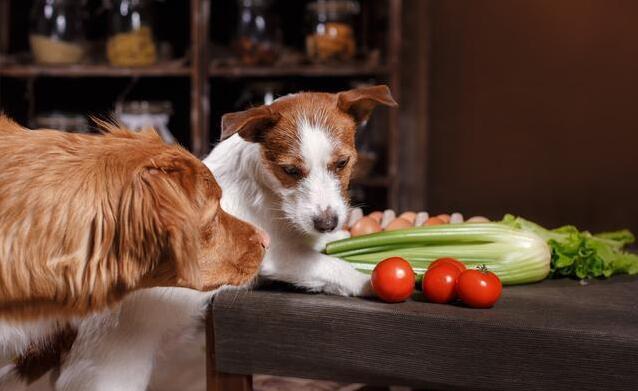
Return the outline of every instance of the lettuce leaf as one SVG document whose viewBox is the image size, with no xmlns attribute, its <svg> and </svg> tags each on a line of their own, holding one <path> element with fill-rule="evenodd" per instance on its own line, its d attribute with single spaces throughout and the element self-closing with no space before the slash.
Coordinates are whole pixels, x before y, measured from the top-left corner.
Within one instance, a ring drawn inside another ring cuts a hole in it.
<svg viewBox="0 0 638 391">
<path fill-rule="evenodd" d="M 579 231 L 575 226 L 565 226 L 551 230 L 546 229 L 539 225 L 525 219 L 511 215 L 505 215 L 501 223 L 512 227 L 533 232 L 544 239 L 551 246 L 552 254 L 550 272 L 550 277 L 570 276 L 582 279 L 589 278 L 608 278 L 615 274 L 638 274 L 638 255 L 624 251 L 625 246 L 634 242 L 635 238 L 633 234 L 627 230 L 623 230 L 612 232 L 607 232 L 594 235 L 587 231 Z"/>
</svg>

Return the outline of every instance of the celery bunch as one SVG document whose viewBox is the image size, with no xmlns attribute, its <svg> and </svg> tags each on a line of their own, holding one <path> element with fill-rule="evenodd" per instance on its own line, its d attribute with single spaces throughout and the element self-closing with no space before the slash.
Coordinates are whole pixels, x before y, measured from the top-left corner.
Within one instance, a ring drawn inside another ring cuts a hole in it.
<svg viewBox="0 0 638 391">
<path fill-rule="evenodd" d="M 378 262 L 388 257 L 399 256 L 408 260 L 418 274 L 423 273 L 431 262 L 440 257 L 453 257 L 471 266 L 484 265 L 499 276 L 503 284 L 520 284 L 540 281 L 550 275 L 567 275 L 581 278 L 607 276 L 617 273 L 638 273 L 638 256 L 622 252 L 623 247 L 634 239 L 628 231 L 597 235 L 581 232 L 572 227 L 565 227 L 551 231 L 523 219 L 508 215 L 501 222 L 487 223 L 468 223 L 417 227 L 403 230 L 377 233 L 328 243 L 325 253 L 349 261 L 360 271 L 370 273 Z"/>
<path fill-rule="evenodd" d="M 510 215 L 505 215 L 501 223 L 517 229 L 535 233 L 546 241 L 552 249 L 551 269 L 550 273 L 552 277 L 567 276 L 576 277 L 581 279 L 588 278 L 610 277 L 615 274 L 638 274 L 638 255 L 629 253 L 624 251 L 625 246 L 634 242 L 635 238 L 632 233 L 626 230 L 596 234 L 592 234 L 586 231 L 579 231 L 575 226 L 565 226 L 552 230 L 548 230 L 528 220 Z"/>
</svg>

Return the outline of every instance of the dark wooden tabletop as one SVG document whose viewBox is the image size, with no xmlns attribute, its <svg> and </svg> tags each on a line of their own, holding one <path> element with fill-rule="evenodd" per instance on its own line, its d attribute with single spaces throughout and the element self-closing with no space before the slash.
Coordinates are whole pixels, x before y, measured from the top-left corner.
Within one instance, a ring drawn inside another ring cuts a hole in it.
<svg viewBox="0 0 638 391">
<path fill-rule="evenodd" d="M 501 299 L 494 308 L 483 310 L 472 309 L 457 305 L 437 305 L 423 302 L 420 292 L 402 304 L 387 304 L 368 299 L 350 298 L 276 290 L 242 291 L 224 291 L 215 298 L 213 308 L 217 368 L 226 373 L 249 374 L 259 373 L 383 385 L 405 385 L 435 389 L 601 389 L 638 389 L 638 278 L 621 276 L 604 281 L 590 281 L 586 286 L 575 280 L 547 280 L 542 283 L 505 288 Z"/>
</svg>

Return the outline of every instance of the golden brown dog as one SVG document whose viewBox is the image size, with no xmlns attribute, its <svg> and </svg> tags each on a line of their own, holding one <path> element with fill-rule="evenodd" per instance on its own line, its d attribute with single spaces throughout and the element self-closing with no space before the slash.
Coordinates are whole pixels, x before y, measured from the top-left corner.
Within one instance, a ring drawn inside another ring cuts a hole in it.
<svg viewBox="0 0 638 391">
<path fill-rule="evenodd" d="M 268 239 L 262 231 L 225 213 L 219 206 L 221 191 L 210 171 L 197 159 L 181 147 L 165 145 L 153 130 L 135 133 L 104 123 L 104 135 L 79 135 L 50 130 L 28 131 L 0 114 L 0 321 L 27 321 L 49 317 L 61 319 L 100 310 L 121 299 L 126 293 L 139 288 L 157 286 L 178 286 L 210 291 L 226 284 L 237 285 L 251 281 L 258 271 Z"/>
</svg>

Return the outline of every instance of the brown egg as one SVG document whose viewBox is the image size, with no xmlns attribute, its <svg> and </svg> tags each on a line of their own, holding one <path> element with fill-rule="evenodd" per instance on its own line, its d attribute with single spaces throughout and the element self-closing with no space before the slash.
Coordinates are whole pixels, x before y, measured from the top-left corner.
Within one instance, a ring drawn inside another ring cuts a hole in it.
<svg viewBox="0 0 638 391">
<path fill-rule="evenodd" d="M 385 231 L 390 231 L 404 229 L 413 227 L 413 223 L 404 218 L 398 217 L 389 224 L 385 229 Z"/>
<path fill-rule="evenodd" d="M 438 217 L 432 217 L 427 220 L 423 225 L 425 226 L 438 225 L 447 224 L 441 218 L 437 216 Z"/>
<path fill-rule="evenodd" d="M 372 218 L 368 216 L 364 216 L 352 225 L 350 229 L 351 236 L 353 237 L 365 235 L 381 231 L 381 226 L 377 221 Z"/>
<path fill-rule="evenodd" d="M 414 225 L 416 218 L 416 213 L 411 211 L 406 211 L 399 216 L 399 218 L 402 218 L 408 221 L 413 225 Z"/>
<path fill-rule="evenodd" d="M 371 213 L 367 216 L 375 220 L 380 224 L 383 217 L 383 212 L 379 211 L 375 211 Z"/>
<path fill-rule="evenodd" d="M 485 217 L 481 216 L 474 216 L 466 220 L 467 223 L 488 223 L 491 221 Z"/>
<path fill-rule="evenodd" d="M 436 217 L 440 219 L 446 224 L 450 223 L 450 218 L 452 217 L 448 214 L 441 214 L 437 216 Z"/>
</svg>

